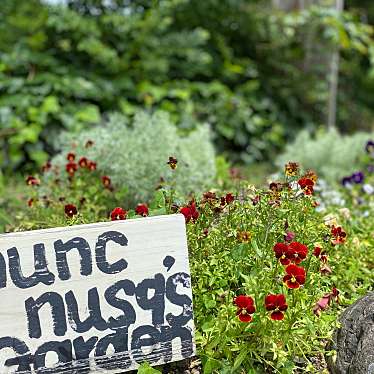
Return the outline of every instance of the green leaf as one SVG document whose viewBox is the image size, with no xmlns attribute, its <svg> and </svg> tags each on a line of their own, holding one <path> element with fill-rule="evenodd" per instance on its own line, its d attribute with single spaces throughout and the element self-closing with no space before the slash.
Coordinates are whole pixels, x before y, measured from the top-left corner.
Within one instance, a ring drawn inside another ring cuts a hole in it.
<svg viewBox="0 0 374 374">
<path fill-rule="evenodd" d="M 164 192 L 163 190 L 159 190 L 155 192 L 153 199 L 150 205 L 150 209 L 159 209 L 165 207 L 165 201 Z"/>
<path fill-rule="evenodd" d="M 221 366 L 221 365 L 220 361 L 217 360 L 212 358 L 208 358 L 208 359 L 204 365 L 203 369 L 203 373 L 206 374 L 210 374 L 215 370 L 220 368 Z"/>
<path fill-rule="evenodd" d="M 161 374 L 161 372 L 160 371 L 153 368 L 147 363 L 142 363 L 139 367 L 137 373 L 140 374 Z"/>
<path fill-rule="evenodd" d="M 55 96 L 47 96 L 44 100 L 41 107 L 43 112 L 50 113 L 55 113 L 59 111 L 60 110 L 60 106 L 58 100 Z"/>
<path fill-rule="evenodd" d="M 87 105 L 75 114 L 75 118 L 80 121 L 87 123 L 98 123 L 100 120 L 100 112 L 97 106 L 93 105 Z"/>
<path fill-rule="evenodd" d="M 233 259 L 239 261 L 237 260 L 242 260 L 246 253 L 246 248 L 247 248 L 245 243 L 241 243 L 232 249 L 231 254 Z"/>
<path fill-rule="evenodd" d="M 233 369 L 235 370 L 239 368 L 244 360 L 247 358 L 248 353 L 250 349 L 249 346 L 242 346 L 241 349 L 240 353 L 236 358 L 234 362 L 234 366 Z"/>
</svg>

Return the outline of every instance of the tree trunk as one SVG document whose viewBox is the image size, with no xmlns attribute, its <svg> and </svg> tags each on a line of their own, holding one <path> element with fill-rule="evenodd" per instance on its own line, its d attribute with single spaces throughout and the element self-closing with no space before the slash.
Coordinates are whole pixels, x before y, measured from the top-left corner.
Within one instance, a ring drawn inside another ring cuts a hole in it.
<svg viewBox="0 0 374 374">
<path fill-rule="evenodd" d="M 337 98 L 338 81 L 339 67 L 339 60 L 340 58 L 339 47 L 336 47 L 335 51 L 333 52 L 330 64 L 329 75 L 329 94 L 328 103 L 327 126 L 329 130 L 330 130 L 336 127 Z M 335 5 L 336 9 L 339 14 L 343 11 L 344 5 L 344 0 L 335 0 Z"/>
</svg>

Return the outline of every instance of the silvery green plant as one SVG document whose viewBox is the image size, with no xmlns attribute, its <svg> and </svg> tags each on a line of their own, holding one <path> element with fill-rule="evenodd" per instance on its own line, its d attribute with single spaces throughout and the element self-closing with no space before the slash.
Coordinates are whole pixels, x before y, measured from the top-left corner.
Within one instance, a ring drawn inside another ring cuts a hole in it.
<svg viewBox="0 0 374 374">
<path fill-rule="evenodd" d="M 72 151 L 76 153 L 78 157 L 83 156 L 95 161 L 99 172 L 110 177 L 114 186 L 118 190 L 127 189 L 126 202 L 132 204 L 149 201 L 160 182 L 161 178 L 175 185 L 178 193 L 185 195 L 192 193 L 197 194 L 212 185 L 216 174 L 215 161 L 215 152 L 211 140 L 210 128 L 206 125 L 199 124 L 196 129 L 186 134 L 182 134 L 171 120 L 168 114 L 164 112 L 158 112 L 151 114 L 144 112 L 138 112 L 132 120 L 121 114 L 117 113 L 110 115 L 108 120 L 101 125 L 77 134 L 65 133 L 58 140 L 61 152 L 52 162 L 52 164 L 60 164 L 63 171 L 66 152 Z M 178 160 L 178 166 L 174 171 L 166 163 L 171 155 Z M 85 148 L 86 141 L 93 141 L 93 146 Z"/>
<path fill-rule="evenodd" d="M 335 184 L 340 182 L 341 178 L 359 168 L 363 149 L 367 141 L 373 135 L 362 132 L 358 132 L 352 135 L 341 135 L 337 130 L 325 131 L 320 131 L 313 137 L 308 131 L 304 130 L 299 133 L 294 142 L 289 144 L 283 154 L 279 156 L 276 162 L 279 167 L 283 168 L 286 163 L 290 161 L 298 161 L 304 169 L 313 169 L 318 175 L 329 183 Z"/>
</svg>

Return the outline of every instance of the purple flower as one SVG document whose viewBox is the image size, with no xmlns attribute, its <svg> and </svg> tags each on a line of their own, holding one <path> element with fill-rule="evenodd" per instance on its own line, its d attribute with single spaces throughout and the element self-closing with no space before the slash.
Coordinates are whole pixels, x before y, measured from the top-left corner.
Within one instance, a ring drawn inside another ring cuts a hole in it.
<svg viewBox="0 0 374 374">
<path fill-rule="evenodd" d="M 351 177 L 353 182 L 357 184 L 361 184 L 363 182 L 364 178 L 364 174 L 360 171 L 358 172 L 353 173 Z"/>
<path fill-rule="evenodd" d="M 367 143 L 365 148 L 366 152 L 374 156 L 374 142 L 373 140 L 369 140 Z"/>
<path fill-rule="evenodd" d="M 368 165 L 367 170 L 369 173 L 374 173 L 374 165 Z"/>
<path fill-rule="evenodd" d="M 346 176 L 348 177 L 343 177 L 341 181 L 341 184 L 345 187 L 346 187 L 352 184 L 353 181 L 351 176 Z"/>
</svg>

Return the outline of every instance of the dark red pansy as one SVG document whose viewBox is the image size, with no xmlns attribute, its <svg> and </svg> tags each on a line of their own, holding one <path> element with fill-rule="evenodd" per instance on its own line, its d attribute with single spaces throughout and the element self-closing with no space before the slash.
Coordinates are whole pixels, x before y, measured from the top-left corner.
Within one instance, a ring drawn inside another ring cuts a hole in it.
<svg viewBox="0 0 374 374">
<path fill-rule="evenodd" d="M 75 157 L 75 153 L 71 152 L 69 152 L 66 157 L 66 158 L 69 162 L 73 162 L 74 161 L 76 156 Z"/>
<path fill-rule="evenodd" d="M 323 263 L 327 263 L 328 261 L 328 257 L 326 253 L 327 252 L 321 252 L 320 257 L 321 262 Z"/>
<path fill-rule="evenodd" d="M 292 253 L 291 257 L 290 258 L 291 262 L 298 264 L 305 259 L 308 253 L 308 248 L 304 245 L 298 242 L 291 242 L 289 245 L 289 249 Z"/>
<path fill-rule="evenodd" d="M 177 166 L 178 160 L 172 156 L 170 156 L 168 161 L 167 163 L 173 171 L 174 170 L 178 167 Z"/>
<path fill-rule="evenodd" d="M 40 184 L 40 180 L 39 179 L 34 177 L 35 176 L 28 176 L 26 180 L 26 184 L 29 185 L 38 185 Z"/>
<path fill-rule="evenodd" d="M 180 213 L 182 213 L 185 217 L 186 224 L 187 223 L 191 222 L 190 221 L 194 222 L 198 219 L 199 215 L 199 213 L 196 207 L 195 201 L 191 201 L 185 206 L 180 209 Z"/>
<path fill-rule="evenodd" d="M 276 258 L 279 259 L 282 265 L 286 265 L 290 264 L 290 251 L 288 245 L 284 243 L 276 243 L 273 248 Z"/>
<path fill-rule="evenodd" d="M 96 170 L 97 166 L 97 163 L 92 161 L 88 161 L 88 169 L 92 171 Z"/>
<path fill-rule="evenodd" d="M 306 178 L 302 178 L 298 180 L 298 183 L 300 187 L 303 191 L 305 195 L 312 195 L 314 191 L 313 186 L 314 188 L 314 182 L 312 179 Z"/>
<path fill-rule="evenodd" d="M 111 185 L 111 181 L 110 177 L 106 176 L 102 176 L 101 179 L 104 186 L 104 187 L 109 188 Z"/>
<path fill-rule="evenodd" d="M 294 264 L 291 264 L 286 267 L 286 274 L 283 278 L 283 280 L 286 284 L 288 288 L 290 288 L 294 289 L 298 288 L 305 283 L 306 277 L 305 269 Z"/>
<path fill-rule="evenodd" d="M 226 204 L 228 204 L 232 203 L 235 199 L 234 195 L 231 193 L 227 193 L 225 197 Z"/>
<path fill-rule="evenodd" d="M 75 215 L 77 214 L 77 209 L 75 205 L 73 204 L 66 204 L 64 208 L 65 214 L 70 218 L 71 218 Z"/>
<path fill-rule="evenodd" d="M 260 195 L 256 195 L 255 197 L 251 199 L 253 205 L 256 206 L 260 201 Z"/>
<path fill-rule="evenodd" d="M 138 204 L 135 210 L 135 213 L 144 217 L 148 216 L 149 212 L 148 206 L 145 204 Z"/>
<path fill-rule="evenodd" d="M 217 197 L 215 193 L 210 191 L 208 191 L 204 193 L 202 198 L 201 201 L 202 204 L 206 203 L 211 204 L 212 204 L 216 203 L 217 199 Z"/>
<path fill-rule="evenodd" d="M 65 167 L 66 170 L 70 177 L 73 177 L 75 173 L 78 169 L 78 165 L 74 162 L 68 162 Z"/>
<path fill-rule="evenodd" d="M 322 249 L 321 247 L 317 246 L 315 248 L 314 246 L 313 255 L 318 258 L 320 256 Z"/>
<path fill-rule="evenodd" d="M 119 220 L 125 220 L 127 215 L 127 211 L 120 207 L 117 207 L 113 209 L 110 216 L 112 221 Z"/>
<path fill-rule="evenodd" d="M 88 166 L 88 159 L 85 157 L 81 157 L 78 162 L 79 166 L 82 168 L 87 168 Z"/>
<path fill-rule="evenodd" d="M 255 311 L 254 301 L 252 297 L 250 296 L 243 295 L 239 295 L 234 299 L 234 303 L 237 307 L 238 308 L 236 313 L 240 320 L 240 321 L 245 322 L 250 322 L 252 319 L 251 313 L 252 315 Z"/>
<path fill-rule="evenodd" d="M 266 310 L 271 311 L 273 311 L 270 316 L 272 320 L 282 320 L 284 317 L 284 312 L 287 310 L 288 306 L 286 302 L 286 300 L 285 295 L 281 294 L 270 294 L 265 297 L 265 306 Z"/>
<path fill-rule="evenodd" d="M 338 226 L 337 227 L 333 226 L 331 230 L 331 233 L 333 237 L 332 241 L 331 241 L 333 245 L 339 244 L 343 244 L 346 240 L 347 235 L 345 231 L 344 231 L 342 227 Z"/>
</svg>

